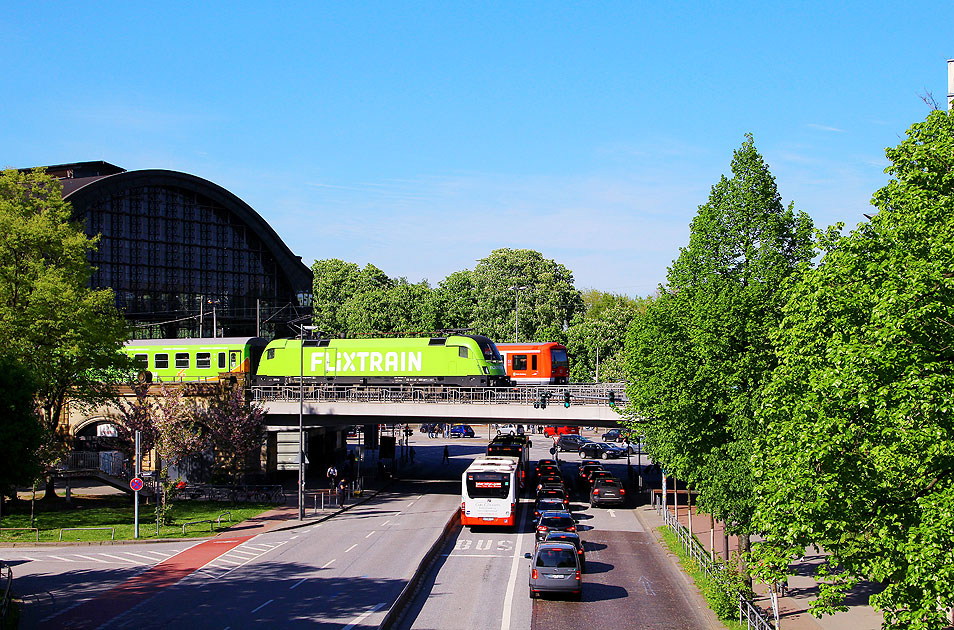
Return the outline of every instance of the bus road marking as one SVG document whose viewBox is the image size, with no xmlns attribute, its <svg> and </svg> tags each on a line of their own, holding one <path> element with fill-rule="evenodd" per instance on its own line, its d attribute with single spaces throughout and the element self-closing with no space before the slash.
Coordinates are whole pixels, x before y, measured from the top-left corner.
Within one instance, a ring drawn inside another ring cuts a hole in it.
<svg viewBox="0 0 954 630">
<path fill-rule="evenodd" d="M 522 537 L 517 535 L 510 576 L 503 605 L 501 624 L 501 630 L 510 630 L 512 605 L 518 569 L 522 558 L 520 552 Z M 524 522 L 525 513 L 527 504 L 522 504 L 519 511 L 519 523 Z"/>
</svg>

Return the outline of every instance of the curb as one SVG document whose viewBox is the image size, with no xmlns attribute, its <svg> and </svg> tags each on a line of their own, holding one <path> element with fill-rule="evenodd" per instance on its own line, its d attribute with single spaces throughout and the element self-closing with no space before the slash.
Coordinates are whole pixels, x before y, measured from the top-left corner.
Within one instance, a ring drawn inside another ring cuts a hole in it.
<svg viewBox="0 0 954 630">
<path fill-rule="evenodd" d="M 379 630 L 391 630 L 402 620 L 407 608 L 413 600 L 421 583 L 428 573 L 431 566 L 441 550 L 452 536 L 457 534 L 461 528 L 460 519 L 460 509 L 457 508 L 446 523 L 441 534 L 424 556 L 410 579 L 392 605 L 379 626 Z"/>
</svg>

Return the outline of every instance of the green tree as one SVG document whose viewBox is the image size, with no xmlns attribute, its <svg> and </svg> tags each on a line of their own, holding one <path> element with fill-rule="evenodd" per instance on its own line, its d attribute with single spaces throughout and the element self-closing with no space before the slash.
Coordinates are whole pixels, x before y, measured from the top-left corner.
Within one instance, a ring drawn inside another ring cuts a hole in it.
<svg viewBox="0 0 954 630">
<path fill-rule="evenodd" d="M 360 271 L 356 264 L 345 262 L 339 259 L 316 260 L 312 265 L 313 277 L 313 323 L 324 335 L 335 336 L 345 335 L 347 328 L 344 306 L 347 301 L 358 292 Z"/>
<path fill-rule="evenodd" d="M 572 360 L 570 367 L 570 382 L 595 382 L 598 371 L 600 382 L 623 382 L 626 378 L 624 350 L 626 334 L 634 317 L 645 311 L 649 303 L 649 299 L 633 299 L 626 296 L 606 293 L 591 289 L 582 293 L 586 313 L 576 319 L 566 332 L 566 344 Z"/>
<path fill-rule="evenodd" d="M 63 454 L 64 444 L 57 431 L 67 400 L 80 404 L 100 404 L 114 397 L 114 388 L 101 376 L 111 370 L 129 366 L 120 350 L 128 335 L 126 323 L 116 309 L 112 290 L 93 290 L 88 287 L 90 271 L 86 255 L 96 246 L 97 238 L 89 239 L 80 226 L 72 222 L 70 205 L 63 201 L 59 181 L 38 169 L 27 173 L 5 169 L 0 178 L 0 344 L 15 356 L 33 375 L 45 439 L 41 452 L 44 462 L 50 466 Z M 51 478 L 47 484 L 47 497 L 54 496 Z"/>
<path fill-rule="evenodd" d="M 644 427 L 652 453 L 663 466 L 700 491 L 700 504 L 747 540 L 754 506 L 750 465 L 751 445 L 756 433 L 754 414 L 765 380 L 776 362 L 769 335 L 777 327 L 783 298 L 780 288 L 784 280 L 812 256 L 810 217 L 783 206 L 772 175 L 749 135 L 733 157 L 730 178 L 722 176 L 691 223 L 689 245 L 681 250 L 667 276 L 668 283 L 644 316 L 636 317 L 628 338 L 629 395 L 634 415 L 651 419 Z"/>
<path fill-rule="evenodd" d="M 516 291 L 511 287 L 526 287 L 519 291 L 519 340 L 524 341 L 565 341 L 565 331 L 577 313 L 583 312 L 582 296 L 573 284 L 573 273 L 563 265 L 544 257 L 538 251 L 521 249 L 498 249 L 479 261 L 471 275 L 474 288 L 475 306 L 472 325 L 480 333 L 498 341 L 511 340 L 514 334 L 516 315 Z"/>
<path fill-rule="evenodd" d="M 206 405 L 199 413 L 199 421 L 203 425 L 215 451 L 217 467 L 229 481 L 236 483 L 240 482 L 250 459 L 260 451 L 265 439 L 265 412 L 261 405 L 250 401 L 242 387 L 224 380 L 206 401 Z"/>
<path fill-rule="evenodd" d="M 436 329 L 466 329 L 473 325 L 477 302 L 471 270 L 461 270 L 451 274 L 441 281 L 431 294 L 429 310 L 433 315 Z"/>
<path fill-rule="evenodd" d="M 843 238 L 833 229 L 820 240 L 824 255 L 820 265 L 794 282 L 777 341 L 779 359 L 759 415 L 761 435 L 755 464 L 759 509 L 754 523 L 768 540 L 754 551 L 776 569 L 785 565 L 790 553 L 812 543 L 825 547 L 840 572 L 829 579 L 812 608 L 817 615 L 838 609 L 842 592 L 858 579 L 882 580 L 887 586 L 870 600 L 885 613 L 885 628 L 934 629 L 948 627 L 942 609 L 954 606 L 954 415 L 950 396 L 954 386 L 954 120 L 947 113 L 936 111 L 910 128 L 899 146 L 887 149 L 889 183 L 873 195 L 878 214 Z"/>
<path fill-rule="evenodd" d="M 42 443 L 43 434 L 37 413 L 32 375 L 15 360 L 6 354 L 0 354 L 0 508 L 2 508 L 3 496 L 8 492 L 15 493 L 16 485 L 26 485 L 37 479 L 42 471 L 39 450 Z"/>
</svg>

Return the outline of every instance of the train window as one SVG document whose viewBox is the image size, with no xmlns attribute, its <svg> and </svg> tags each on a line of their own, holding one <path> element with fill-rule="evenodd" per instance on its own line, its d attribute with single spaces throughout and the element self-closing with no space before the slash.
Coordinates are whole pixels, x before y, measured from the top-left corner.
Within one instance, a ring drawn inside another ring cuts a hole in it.
<svg viewBox="0 0 954 630">
<path fill-rule="evenodd" d="M 230 362 L 229 369 L 234 370 L 239 364 L 239 352 L 233 350 L 230 354 Z"/>
<path fill-rule="evenodd" d="M 169 366 L 169 355 L 165 353 L 156 354 L 154 358 L 154 365 L 155 369 L 167 369 Z"/>
<path fill-rule="evenodd" d="M 469 355 L 468 350 L 466 347 L 459 347 L 459 357 L 462 358 L 466 359 Z"/>
<path fill-rule="evenodd" d="M 566 348 L 553 348 L 551 351 L 551 362 L 554 367 L 568 367 L 568 358 Z"/>
<path fill-rule="evenodd" d="M 134 363 L 138 369 L 148 369 L 148 354 L 135 354 L 133 358 Z"/>
<path fill-rule="evenodd" d="M 219 352 L 217 361 L 218 369 L 222 370 L 226 368 L 226 352 Z"/>
<path fill-rule="evenodd" d="M 269 360 L 274 359 L 275 355 L 275 348 L 271 348 L 266 350 L 266 360 Z"/>
<path fill-rule="evenodd" d="M 188 353 L 175 353 L 175 365 L 176 369 L 185 369 L 189 368 L 190 364 L 190 358 Z"/>
<path fill-rule="evenodd" d="M 532 370 L 536 370 L 538 369 L 537 362 L 537 355 L 532 355 L 531 358 L 531 368 Z"/>
<path fill-rule="evenodd" d="M 518 355 L 514 354 L 513 357 L 513 370 L 527 370 L 527 355 Z"/>
<path fill-rule="evenodd" d="M 207 352 L 200 352 L 196 354 L 196 368 L 201 369 L 211 369 L 211 353 Z"/>
</svg>

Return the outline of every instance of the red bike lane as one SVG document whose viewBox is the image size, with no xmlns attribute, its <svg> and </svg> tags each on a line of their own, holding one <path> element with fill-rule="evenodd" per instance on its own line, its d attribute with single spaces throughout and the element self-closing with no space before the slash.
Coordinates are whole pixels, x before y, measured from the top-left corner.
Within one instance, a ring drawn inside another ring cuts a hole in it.
<svg viewBox="0 0 954 630">
<path fill-rule="evenodd" d="M 37 628 L 46 629 L 93 630 L 150 598 L 160 590 L 175 584 L 221 555 L 255 537 L 251 536 L 217 538 L 205 541 L 157 564 L 138 575 L 89 600 L 42 621 Z"/>
</svg>

